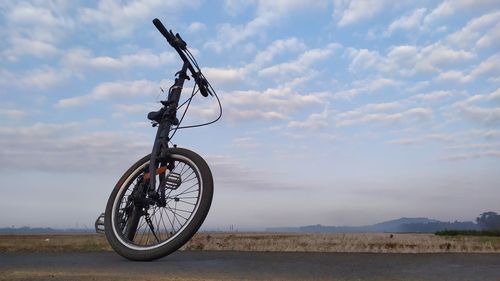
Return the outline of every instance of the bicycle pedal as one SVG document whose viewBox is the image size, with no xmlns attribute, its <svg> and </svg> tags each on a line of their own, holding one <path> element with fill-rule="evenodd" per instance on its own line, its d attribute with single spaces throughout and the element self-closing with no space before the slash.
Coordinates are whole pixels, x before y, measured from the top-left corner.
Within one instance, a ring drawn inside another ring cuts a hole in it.
<svg viewBox="0 0 500 281">
<path fill-rule="evenodd" d="M 105 230 L 104 220 L 105 214 L 106 213 L 101 213 L 98 217 L 95 222 L 95 227 L 96 233 L 100 234 L 104 234 Z"/>
<path fill-rule="evenodd" d="M 166 185 L 164 186 L 168 189 L 172 189 L 174 190 L 176 189 L 182 184 L 181 175 L 177 173 L 169 173 L 166 178 L 165 181 Z"/>
</svg>

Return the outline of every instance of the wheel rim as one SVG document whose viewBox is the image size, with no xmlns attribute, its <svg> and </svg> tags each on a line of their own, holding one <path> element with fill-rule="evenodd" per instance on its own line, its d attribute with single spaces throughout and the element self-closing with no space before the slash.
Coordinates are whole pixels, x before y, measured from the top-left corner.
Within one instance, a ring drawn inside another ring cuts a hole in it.
<svg viewBox="0 0 500 281">
<path fill-rule="evenodd" d="M 127 239 L 124 233 L 127 218 L 126 213 L 127 200 L 137 182 L 137 178 L 141 176 L 145 168 L 149 166 L 149 160 L 141 165 L 131 173 L 129 177 L 121 185 L 113 204 L 111 219 L 111 224 L 116 238 L 124 245 L 131 249 L 144 251 L 159 248 L 169 243 L 181 234 L 186 227 L 190 224 L 198 210 L 202 197 L 203 185 L 200 171 L 193 161 L 186 157 L 176 154 L 170 155 L 174 163 L 175 168 L 166 173 L 176 173 L 181 176 L 182 182 L 177 189 L 166 189 L 166 207 L 160 207 L 156 205 L 149 206 L 148 212 L 151 224 L 147 222 L 146 215 L 141 215 L 133 241 Z M 157 188 L 159 182 L 157 175 Z M 153 230 L 150 228 L 153 224 Z"/>
</svg>

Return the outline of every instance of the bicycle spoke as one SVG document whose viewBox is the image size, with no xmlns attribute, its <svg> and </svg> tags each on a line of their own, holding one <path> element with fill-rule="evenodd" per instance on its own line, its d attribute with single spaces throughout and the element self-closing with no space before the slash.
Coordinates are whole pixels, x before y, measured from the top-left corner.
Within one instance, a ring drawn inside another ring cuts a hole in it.
<svg viewBox="0 0 500 281">
<path fill-rule="evenodd" d="M 141 215 L 137 224 L 137 228 L 132 243 L 138 246 L 154 246 L 163 243 L 172 237 L 190 221 L 200 196 L 200 179 L 195 169 L 190 165 L 181 160 L 175 159 L 175 167 L 168 172 L 178 174 L 182 180 L 181 185 L 175 189 L 169 189 L 165 191 L 166 206 L 160 207 L 155 205 L 145 206 L 145 210 L 140 212 L 147 212 L 147 215 Z M 128 198 L 134 198 L 132 194 L 140 190 L 137 184 L 141 182 L 139 179 L 143 176 L 143 168 L 133 176 L 130 184 L 128 184 L 123 192 L 117 207 L 119 216 L 118 223 L 124 220 L 128 222 L 130 218 L 127 209 L 130 204 L 136 204 Z M 157 180 L 157 189 L 161 181 Z M 124 232 L 122 235 L 127 236 Z"/>
</svg>

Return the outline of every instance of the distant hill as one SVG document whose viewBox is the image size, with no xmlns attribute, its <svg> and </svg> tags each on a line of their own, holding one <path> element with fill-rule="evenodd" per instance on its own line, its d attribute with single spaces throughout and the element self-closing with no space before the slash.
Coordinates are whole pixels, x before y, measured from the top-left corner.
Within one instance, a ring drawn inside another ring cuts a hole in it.
<svg viewBox="0 0 500 281">
<path fill-rule="evenodd" d="M 438 231 L 454 229 L 452 230 L 475 230 L 479 229 L 478 225 L 473 222 L 444 222 L 427 218 L 407 218 L 403 217 L 398 219 L 383 222 L 371 225 L 359 226 L 332 226 L 314 225 L 295 227 L 283 227 L 267 228 L 266 231 L 273 232 L 309 232 L 307 233 L 316 232 L 348 232 L 352 233 L 371 232 L 411 232 L 432 233 Z"/>
<path fill-rule="evenodd" d="M 95 229 L 77 229 L 73 228 L 61 229 L 46 228 L 40 227 L 35 227 L 33 228 L 25 226 L 24 227 L 16 228 L 10 227 L 12 228 L 0 228 L 0 233 L 5 234 L 37 234 L 44 233 L 42 234 L 61 233 L 95 233 Z"/>
</svg>

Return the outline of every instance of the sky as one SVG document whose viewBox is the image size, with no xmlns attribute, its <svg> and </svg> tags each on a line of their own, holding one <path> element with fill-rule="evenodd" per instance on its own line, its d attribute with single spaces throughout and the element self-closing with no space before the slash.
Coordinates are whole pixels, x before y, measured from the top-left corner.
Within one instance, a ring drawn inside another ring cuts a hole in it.
<svg viewBox="0 0 500 281">
<path fill-rule="evenodd" d="M 166 97 L 159 88 L 168 89 L 181 61 L 150 21 L 157 16 L 170 29 L 180 33 L 220 97 L 224 112 L 218 123 L 202 128 L 179 131 L 172 142 L 201 154 L 212 168 L 215 190 L 212 206 L 203 229 L 261 229 L 274 226 L 329 225 L 364 225 L 402 217 L 427 217 L 448 221 L 471 221 L 484 211 L 500 211 L 500 3 L 496 0 L 391 1 L 379 0 L 174 1 L 170 0 L 120 1 L 116 0 L 84 1 L 0 1 L 0 4 L 0 210 L 0 227 L 93 227 L 94 220 L 103 210 L 113 186 L 128 167 L 151 151 L 155 130 L 146 118 L 147 113 L 160 108 L 159 101 Z M 212 120 L 219 113 L 215 99 L 197 96 L 184 121 L 188 125 Z M 190 83 L 185 86 L 184 98 L 190 94 Z"/>
</svg>

